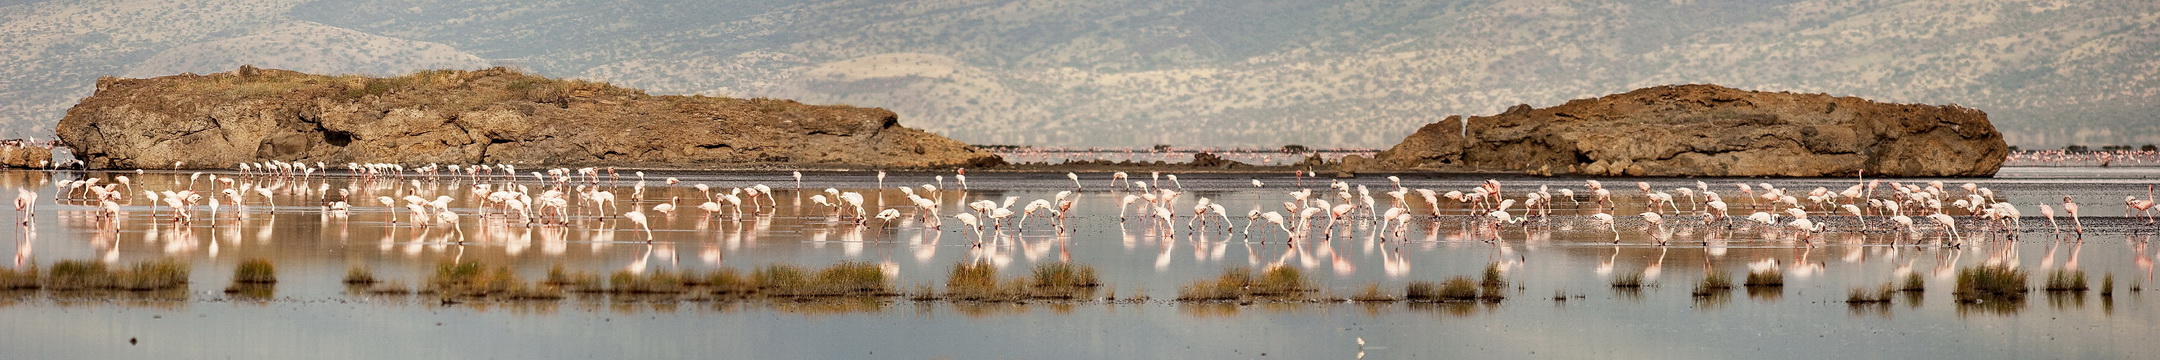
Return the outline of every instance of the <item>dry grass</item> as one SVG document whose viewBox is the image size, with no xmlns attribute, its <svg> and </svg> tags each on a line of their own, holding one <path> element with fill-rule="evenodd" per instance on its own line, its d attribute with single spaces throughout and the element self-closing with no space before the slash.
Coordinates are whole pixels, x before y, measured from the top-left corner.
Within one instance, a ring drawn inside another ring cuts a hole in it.
<svg viewBox="0 0 2160 360">
<path fill-rule="evenodd" d="M 2006 266 L 1978 266 L 1960 270 L 1956 280 L 1956 287 L 1952 294 L 1960 302 L 2002 301 L 2015 302 L 2021 301 L 2028 290 L 2027 275 L 2024 271 Z"/>
<path fill-rule="evenodd" d="M 273 284 L 277 282 L 276 273 L 274 265 L 266 259 L 256 258 L 242 261 L 235 270 L 233 279 L 234 283 L 257 284 Z"/>
<path fill-rule="evenodd" d="M 562 264 L 558 263 L 551 268 L 541 284 L 561 288 L 569 291 L 584 292 L 602 292 L 608 290 L 601 285 L 601 281 L 599 276 L 590 272 L 582 271 L 573 272 L 566 269 Z"/>
<path fill-rule="evenodd" d="M 1899 291 L 1910 292 L 1925 292 L 1926 283 L 1925 278 L 1917 272 L 1907 274 L 1902 285 L 1898 289 Z"/>
<path fill-rule="evenodd" d="M 1848 298 L 1846 301 L 1849 304 L 1864 304 L 1887 303 L 1892 300 L 1892 295 L 1899 290 L 1890 284 L 1884 284 L 1875 289 L 1868 289 L 1864 287 L 1856 287 L 1850 290 Z"/>
<path fill-rule="evenodd" d="M 1413 281 L 1405 286 L 1405 299 L 1413 301 L 1437 301 L 1441 299 L 1440 285 L 1427 281 Z"/>
<path fill-rule="evenodd" d="M 369 285 L 379 282 L 368 268 L 356 265 L 349 268 L 342 281 L 344 284 L 353 285 Z"/>
<path fill-rule="evenodd" d="M 2057 269 L 2049 272 L 2048 280 L 2046 280 L 2044 290 L 2056 292 L 2083 292 L 2089 290 L 2086 277 L 2085 272 L 2081 270 L 2067 270 Z"/>
<path fill-rule="evenodd" d="M 1382 291 L 1378 283 L 1370 283 L 1359 292 L 1351 297 L 1351 300 L 1361 302 L 1390 302 L 1399 300 Z"/>
<path fill-rule="evenodd" d="M 1645 285 L 1644 274 L 1640 272 L 1633 272 L 1615 276 L 1611 281 L 1610 285 L 1615 288 L 1625 288 L 1630 289 L 1643 287 Z"/>
<path fill-rule="evenodd" d="M 187 265 L 173 259 L 161 259 L 138 263 L 129 268 L 111 269 L 99 262 L 72 260 L 55 263 L 43 280 L 43 287 L 54 291 L 93 290 L 112 290 L 145 291 L 177 289 L 186 286 L 189 269 Z"/>
<path fill-rule="evenodd" d="M 946 299 L 956 301 L 987 302 L 1013 302 L 1035 299 L 1073 300 L 1092 297 L 1092 293 L 1101 286 L 1092 266 L 1064 263 L 1048 263 L 1036 265 L 1027 278 L 999 279 L 995 268 L 987 263 L 969 263 L 957 263 L 949 274 L 944 294 L 919 294 L 914 297 L 920 300 Z M 921 288 L 916 292 L 923 293 L 931 289 Z"/>
<path fill-rule="evenodd" d="M 40 273 L 39 269 L 34 263 L 22 269 L 0 269 L 0 290 L 28 290 L 40 288 Z"/>
<path fill-rule="evenodd" d="M 2101 281 L 2100 295 L 2104 297 L 2108 297 L 2113 295 L 2114 283 L 2114 276 L 2110 273 L 2104 273 L 2102 283 Z"/>
<path fill-rule="evenodd" d="M 1781 271 L 1773 270 L 1751 271 L 1743 285 L 1750 288 L 1763 287 L 1782 287 L 1784 284 L 1783 280 L 1784 276 Z"/>
<path fill-rule="evenodd" d="M 1697 284 L 1693 291 L 1692 295 L 1698 297 L 1704 297 L 1728 293 L 1733 286 L 1730 278 L 1721 271 L 1712 271 L 1707 273 L 1702 281 Z"/>
<path fill-rule="evenodd" d="M 1211 280 L 1199 280 L 1180 288 L 1177 301 L 1226 301 L 1251 299 L 1282 300 L 1295 300 L 1304 298 L 1315 289 L 1311 282 L 1296 267 L 1276 266 L 1266 270 L 1257 277 L 1248 270 L 1237 268 L 1226 269 L 1220 276 Z"/>
<path fill-rule="evenodd" d="M 1439 294 L 1439 299 L 1443 301 L 1469 301 L 1478 299 L 1479 292 L 1478 283 L 1474 282 L 1466 277 L 1456 276 L 1458 277 L 1452 277 L 1442 284 Z"/>
</svg>

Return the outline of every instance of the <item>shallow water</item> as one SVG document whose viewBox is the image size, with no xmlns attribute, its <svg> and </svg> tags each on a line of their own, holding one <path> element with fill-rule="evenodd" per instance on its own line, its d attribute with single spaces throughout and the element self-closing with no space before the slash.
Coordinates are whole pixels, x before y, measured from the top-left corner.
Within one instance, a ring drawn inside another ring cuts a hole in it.
<svg viewBox="0 0 2160 360">
<path fill-rule="evenodd" d="M 860 358 L 1353 357 L 1360 355 L 1379 357 L 1820 357 L 2146 358 L 2155 353 L 2156 299 L 2129 287 L 2152 283 L 2153 226 L 2125 216 L 2122 196 L 2143 196 L 2160 169 L 2010 168 L 1995 179 L 1944 179 L 1954 195 L 1972 181 L 2024 210 L 2022 232 L 1983 232 L 1972 218 L 1954 210 L 1972 244 L 1954 249 L 1940 246 L 1949 236 L 1925 224 L 1911 235 L 1872 215 L 1864 232 L 1855 217 L 1816 212 L 1833 229 L 1808 242 L 1793 232 L 1699 224 L 1699 216 L 1678 216 L 1655 230 L 1633 215 L 1619 216 L 1617 236 L 1586 217 L 1597 206 L 1561 198 L 1550 218 L 1492 228 L 1458 204 L 1443 205 L 1441 217 L 1419 216 L 1401 238 L 1380 239 L 1377 221 L 1358 220 L 1290 246 L 1276 229 L 1243 237 L 1246 210 L 1281 211 L 1288 191 L 1304 187 L 1326 195 L 1326 181 L 1274 175 L 1183 175 L 1177 225 L 1157 230 L 1137 215 L 1120 222 L 1117 200 L 1130 192 L 1111 188 L 1108 174 L 1088 173 L 1064 232 L 1039 219 L 991 234 L 992 246 L 973 247 L 975 235 L 950 217 L 969 200 L 1019 198 L 1013 209 L 1074 187 L 1062 174 L 971 174 L 965 192 L 946 174 L 942 230 L 908 220 L 859 227 L 810 202 L 825 187 L 864 192 L 872 208 L 914 209 L 894 187 L 933 183 L 932 174 L 894 173 L 882 185 L 868 172 L 806 173 L 801 194 L 787 172 L 649 173 L 640 208 L 651 217 L 652 239 L 622 218 L 575 217 L 568 226 L 527 226 L 484 213 L 467 177 L 362 180 L 341 174 L 289 181 L 268 204 L 251 195 L 243 208 L 197 206 L 186 224 L 138 197 L 141 191 L 187 188 L 189 173 L 0 172 L 0 187 L 37 190 L 30 226 L 9 226 L 18 268 L 79 259 L 127 264 L 161 258 L 178 258 L 193 265 L 186 295 L 146 300 L 15 292 L 0 303 L 0 348 L 12 358 L 139 357 L 182 358 L 245 357 L 413 358 L 540 357 Z M 576 294 L 565 300 L 444 304 L 429 296 L 349 293 L 340 281 L 348 267 L 367 266 L 379 277 L 416 285 L 440 263 L 452 261 L 509 265 L 524 279 L 539 279 L 554 265 L 599 273 L 744 269 L 771 264 L 822 266 L 852 259 L 896 269 L 896 286 L 940 285 L 955 262 L 989 261 L 1006 277 L 1021 276 L 1038 263 L 1067 261 L 1092 265 L 1116 296 L 1153 298 L 1139 303 L 956 304 L 891 298 L 846 304 L 724 301 L 642 302 Z M 1495 263 L 1507 273 L 1510 299 L 1488 304 L 1324 303 L 1189 304 L 1172 301 L 1180 285 L 1217 276 L 1225 268 L 1260 269 L 1277 265 L 1305 269 L 1329 297 L 1348 297 L 1371 283 L 1398 294 L 1406 283 L 1473 275 Z M 2036 289 L 2050 270 L 2084 270 L 2096 288 L 2103 273 L 2117 277 L 2113 296 L 2031 293 L 2022 302 L 2000 306 L 1960 305 L 1950 295 L 1957 269 L 1992 263 L 2011 263 L 2030 272 Z M 764 184 L 778 189 L 777 209 L 738 221 L 733 213 L 710 217 L 687 199 L 672 216 L 649 210 L 673 197 L 701 199 L 698 183 L 725 188 Z M 368 199 L 341 217 L 320 207 L 341 189 L 357 200 L 387 195 L 452 196 L 457 225 L 421 225 Z M 60 181 L 130 175 L 136 188 L 112 225 L 98 218 L 94 204 L 61 197 Z M 1787 286 L 1770 294 L 1737 288 L 1700 299 L 1690 290 L 1710 270 L 1741 278 L 1753 267 L 1773 262 Z M 240 260 L 270 259 L 281 278 L 270 300 L 234 299 L 221 292 Z M 1847 305 L 1848 290 L 1887 284 L 1909 272 L 1925 276 L 1927 291 L 1884 305 Z M 2082 237 L 2055 234 L 2032 205 L 2057 203 L 2070 194 L 2084 205 Z M 1186 231 L 1190 208 L 1202 196 L 1230 209 L 1234 230 Z M 1796 189 L 1849 187 L 1851 179 L 1704 179 L 1716 192 L 1731 193 L 1737 181 Z M 1502 177 L 1503 191 L 1514 199 L 1542 185 L 1584 192 L 1582 178 Z M 1415 176 L 1402 179 L 1405 187 L 1465 191 L 1490 177 Z M 1645 212 L 1633 179 L 1606 181 L 1621 215 Z M 1384 211 L 1392 184 L 1382 176 L 1343 180 L 1371 188 Z M 1652 286 L 1625 292 L 1608 286 L 1615 275 L 1642 273 Z M 626 171 L 605 187 L 627 200 L 637 179 Z M 1647 179 L 1658 190 L 1695 185 L 1695 179 Z M 1761 211 L 1728 194 L 1737 214 Z M 1429 207 L 1413 194 L 1408 207 L 1425 216 Z M 1139 172 L 1134 180 L 1180 186 Z M 215 184 L 199 177 L 192 187 L 203 192 Z M 7 211 L 0 219 L 15 225 L 22 215 Z"/>
</svg>

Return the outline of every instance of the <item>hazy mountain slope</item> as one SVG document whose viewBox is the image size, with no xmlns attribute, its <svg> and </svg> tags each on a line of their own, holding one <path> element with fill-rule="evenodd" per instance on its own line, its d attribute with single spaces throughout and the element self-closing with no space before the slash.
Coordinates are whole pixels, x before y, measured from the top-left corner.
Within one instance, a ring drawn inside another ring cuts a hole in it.
<svg viewBox="0 0 2160 360">
<path fill-rule="evenodd" d="M 914 126 L 969 142 L 1048 145 L 1139 146 L 1166 143 L 1212 146 L 1386 146 L 1421 125 L 1452 114 L 1490 114 L 1517 103 L 1545 105 L 1662 84 L 1714 83 L 1746 89 L 1828 93 L 1902 102 L 1955 103 L 1989 111 L 2014 146 L 2160 142 L 2152 116 L 2160 71 L 2160 2 L 1817 0 L 1587 0 L 1067 1 L 907 0 L 652 2 L 573 0 L 539 2 L 418 0 L 248 3 L 221 0 L 186 3 L 118 2 L 46 2 L 0 8 L 0 35 L 27 40 L 0 45 L 0 58 L 12 64 L 0 76 L 0 114 L 13 134 L 51 122 L 98 75 L 217 70 L 233 61 L 311 60 L 328 45 L 352 44 L 402 50 L 354 51 L 295 64 L 314 72 L 377 72 L 428 66 L 511 64 L 543 74 L 600 80 L 653 92 L 784 98 L 890 108 Z M 299 37 L 318 46 L 267 46 Z M 100 24 L 125 24 L 117 31 L 89 31 Z M 315 35 L 282 35 L 291 28 L 311 28 Z"/>
</svg>

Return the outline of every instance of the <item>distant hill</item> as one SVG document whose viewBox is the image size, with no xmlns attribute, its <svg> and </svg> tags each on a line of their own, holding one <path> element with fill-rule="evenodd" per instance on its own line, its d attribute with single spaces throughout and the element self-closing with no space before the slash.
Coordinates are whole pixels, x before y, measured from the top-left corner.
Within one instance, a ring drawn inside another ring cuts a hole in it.
<svg viewBox="0 0 2160 360">
<path fill-rule="evenodd" d="M 1324 1 L 1202 0 L 1175 2 L 1112 0 L 1083 1 L 855 0 L 806 2 L 734 0 L 673 3 L 577 0 L 529 2 L 436 1 L 110 0 L 27 2 L 0 9 L 0 123 L 5 136 L 44 136 L 66 108 L 88 93 L 96 76 L 230 71 L 242 63 L 320 73 L 396 74 L 429 68 L 521 67 L 542 75 L 604 81 L 664 94 L 772 97 L 889 108 L 913 126 L 973 143 L 1085 146 L 1143 146 L 1166 143 L 1199 146 L 1386 146 L 1426 123 L 1455 114 L 1493 114 L 1519 102 L 1542 106 L 1662 84 L 1711 83 L 1751 90 L 1831 93 L 1886 101 L 1961 105 L 1986 110 L 2013 146 L 2160 143 L 2160 100 L 2160 2 L 1823 0 L 1819 1 L 1690 0 Z"/>
</svg>

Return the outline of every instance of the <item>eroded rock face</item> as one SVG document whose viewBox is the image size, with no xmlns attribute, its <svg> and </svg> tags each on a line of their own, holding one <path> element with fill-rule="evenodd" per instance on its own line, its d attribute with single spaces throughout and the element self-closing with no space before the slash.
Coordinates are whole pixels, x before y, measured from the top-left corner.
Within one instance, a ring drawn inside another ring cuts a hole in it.
<svg viewBox="0 0 2160 360">
<path fill-rule="evenodd" d="M 229 168 L 238 163 L 265 160 L 335 163 L 366 162 L 646 167 L 667 168 L 729 168 L 763 166 L 807 166 L 918 168 L 989 165 L 1003 162 L 994 155 L 941 136 L 899 126 L 895 114 L 884 109 L 807 105 L 785 100 L 646 95 L 641 92 L 592 82 L 547 79 L 500 68 L 474 71 L 428 71 L 397 78 L 335 77 L 246 67 L 237 72 L 206 75 L 187 74 L 146 79 L 100 78 L 95 94 L 70 109 L 55 131 L 90 168 Z"/>
<path fill-rule="evenodd" d="M 1498 115 L 1468 118 L 1452 117 L 1423 127 L 1358 171 L 1519 171 L 1610 176 L 1852 176 L 1865 169 L 1867 176 L 1991 176 L 1999 169 L 2009 148 L 1982 111 L 1963 107 L 1881 103 L 1853 97 L 1746 91 L 1712 85 L 1676 85 L 1647 88 L 1593 99 L 1581 99 L 1541 110 L 1521 104 Z"/>
</svg>

